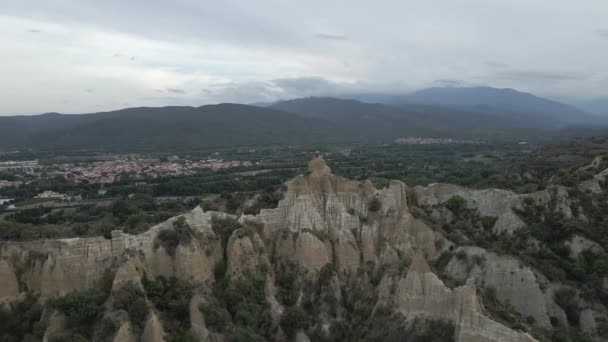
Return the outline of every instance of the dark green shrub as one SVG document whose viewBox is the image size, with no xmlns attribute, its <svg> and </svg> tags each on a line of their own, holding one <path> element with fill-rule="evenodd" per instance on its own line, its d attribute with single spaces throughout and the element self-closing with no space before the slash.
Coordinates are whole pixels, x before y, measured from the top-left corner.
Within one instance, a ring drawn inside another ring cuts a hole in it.
<svg viewBox="0 0 608 342">
<path fill-rule="evenodd" d="M 143 329 L 147 317 L 149 312 L 148 304 L 147 303 L 144 292 L 133 283 L 130 282 L 125 284 L 119 289 L 113 292 L 112 297 L 113 297 L 112 304 L 114 309 L 120 310 L 124 310 L 128 313 L 130 321 L 135 328 Z"/>
<path fill-rule="evenodd" d="M 293 337 L 298 331 L 306 328 L 310 325 L 311 321 L 309 316 L 304 310 L 297 306 L 293 306 L 288 308 L 281 319 L 280 325 L 287 337 Z"/>
<path fill-rule="evenodd" d="M 206 304 L 201 304 L 198 309 L 203 313 L 205 322 L 208 328 L 214 331 L 222 333 L 226 330 L 231 322 L 231 317 L 229 312 L 224 308 L 214 303 L 210 303 Z"/>
<path fill-rule="evenodd" d="M 579 311 L 578 304 L 576 298 L 576 293 L 573 289 L 567 288 L 563 288 L 555 292 L 554 297 L 555 302 L 565 311 L 569 324 L 573 326 L 578 326 L 579 316 Z"/>
<path fill-rule="evenodd" d="M 174 255 L 176 250 L 177 246 L 181 244 L 187 244 L 191 242 L 194 233 L 191 227 L 188 225 L 183 216 L 180 216 L 177 220 L 173 222 L 173 227 L 164 229 L 159 232 L 155 241 L 158 245 L 163 246 L 169 255 Z"/>
<path fill-rule="evenodd" d="M 382 206 L 382 204 L 378 197 L 374 197 L 368 204 L 368 211 L 372 212 L 376 212 L 380 210 Z"/>
<path fill-rule="evenodd" d="M 154 279 L 143 278 L 143 283 L 146 295 L 160 313 L 162 319 L 164 323 L 164 328 L 167 333 L 167 341 L 196 341 L 190 334 L 190 317 L 189 306 L 193 293 L 193 289 L 192 285 L 185 281 L 174 277 L 166 278 L 161 276 Z"/>
<path fill-rule="evenodd" d="M 456 195 L 454 196 L 453 196 L 446 202 L 445 206 L 456 215 L 458 215 L 462 210 L 466 208 L 466 201 L 463 197 Z"/>
<path fill-rule="evenodd" d="M 51 304 L 66 315 L 66 326 L 72 331 L 90 339 L 95 323 L 99 321 L 103 311 L 103 304 L 107 296 L 101 291 L 96 289 L 73 291 L 65 296 L 56 300 Z"/>
<path fill-rule="evenodd" d="M 40 320 L 42 313 L 42 308 L 37 302 L 38 296 L 28 292 L 25 297 L 20 301 L 12 303 L 9 310 L 3 306 L 0 306 L 0 340 L 9 342 L 32 341 L 37 341 L 41 340 L 47 327 Z"/>
</svg>

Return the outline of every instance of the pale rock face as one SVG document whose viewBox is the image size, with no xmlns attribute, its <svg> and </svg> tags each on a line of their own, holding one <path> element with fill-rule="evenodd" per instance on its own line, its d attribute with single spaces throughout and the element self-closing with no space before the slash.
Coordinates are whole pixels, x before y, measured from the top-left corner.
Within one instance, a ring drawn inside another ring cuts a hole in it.
<svg viewBox="0 0 608 342">
<path fill-rule="evenodd" d="M 202 298 L 197 294 L 192 297 L 189 307 L 190 317 L 191 330 L 194 335 L 201 341 L 208 341 L 209 332 L 206 326 L 203 314 L 199 309 L 199 307 L 203 302 Z"/>
<path fill-rule="evenodd" d="M 449 320 L 455 323 L 457 341 L 522 341 L 536 341 L 527 334 L 516 332 L 492 320 L 483 314 L 482 306 L 477 299 L 475 285 L 471 282 L 452 290 L 446 287 L 443 283 L 430 269 L 423 257 L 417 254 L 414 258 L 407 276 L 398 280 L 395 295 L 391 299 L 390 290 L 381 291 L 380 300 L 390 300 L 395 305 L 397 310 L 407 317 L 424 316 L 429 316 L 433 318 Z M 381 286 L 387 287 L 388 281 L 382 281 Z"/>
<path fill-rule="evenodd" d="M 163 246 L 160 246 L 152 252 L 147 256 L 149 268 L 153 275 L 157 276 L 172 277 L 174 274 L 173 259 L 166 251 Z"/>
<path fill-rule="evenodd" d="M 143 330 L 141 337 L 141 341 L 150 342 L 163 342 L 165 334 L 161 323 L 156 315 L 153 311 L 150 311 Z"/>
<path fill-rule="evenodd" d="M 112 340 L 112 342 L 136 342 L 137 338 L 134 333 L 133 329 L 130 323 L 127 321 L 120 326 L 117 332 Z"/>
<path fill-rule="evenodd" d="M 584 251 L 588 250 L 598 254 L 604 254 L 604 249 L 600 245 L 593 241 L 581 236 L 577 235 L 574 235 L 564 244 L 570 248 L 570 257 L 575 259 Z"/>
<path fill-rule="evenodd" d="M 204 283 L 213 279 L 213 268 L 223 257 L 219 241 L 208 242 L 207 246 L 183 245 L 179 245 L 176 249 L 174 260 L 174 268 L 175 274 L 179 274 L 181 278 L 186 279 L 194 283 Z"/>
<path fill-rule="evenodd" d="M 306 231 L 298 234 L 287 234 L 283 237 L 279 237 L 277 244 L 277 249 L 278 253 L 283 259 L 298 263 L 303 267 L 309 270 L 318 270 L 325 265 L 331 262 L 331 247 L 326 246 L 322 241 L 310 232 Z"/>
<path fill-rule="evenodd" d="M 496 217 L 497 221 L 493 228 L 494 233 L 508 232 L 512 232 L 526 225 L 518 216 L 513 213 L 512 208 L 521 208 L 521 197 L 513 192 L 497 189 L 490 189 L 480 190 L 470 189 L 455 185 L 438 183 L 432 184 L 427 187 L 418 186 L 414 187 L 414 191 L 420 204 L 431 206 L 445 203 L 454 196 L 459 196 L 464 198 L 469 209 L 477 209 L 482 216 L 489 216 Z"/>
<path fill-rule="evenodd" d="M 513 232 L 520 228 L 525 227 L 525 223 L 513 212 L 512 208 L 523 209 L 523 198 L 530 198 L 534 200 L 536 204 L 548 206 L 550 202 L 555 204 L 555 211 L 561 213 L 567 218 L 572 218 L 573 214 L 570 207 L 571 203 L 568 196 L 568 189 L 562 186 L 554 186 L 541 191 L 528 194 L 516 194 L 510 191 L 497 189 L 490 189 L 478 190 L 465 188 L 457 185 L 436 183 L 426 187 L 418 186 L 414 187 L 414 191 L 417 197 L 419 203 L 429 206 L 437 205 L 446 203 L 450 198 L 457 195 L 465 199 L 468 209 L 477 209 L 481 216 L 489 216 L 496 217 L 497 221 L 493 228 L 494 233 Z"/>
<path fill-rule="evenodd" d="M 294 342 L 310 342 L 310 340 L 308 336 L 307 336 L 305 332 L 300 331 L 296 334 Z"/>
<path fill-rule="evenodd" d="M 140 280 L 140 276 L 132 261 L 128 260 L 119 267 L 114 278 L 112 286 L 112 291 L 118 290 L 128 283 L 134 284 L 137 288 L 143 291 L 143 287 Z"/>
<path fill-rule="evenodd" d="M 43 337 L 43 342 L 51 341 L 56 337 L 61 335 L 65 330 L 66 323 L 65 320 L 65 316 L 55 310 L 50 317 Z"/>
<path fill-rule="evenodd" d="M 598 180 L 596 179 L 591 179 L 581 183 L 578 188 L 583 191 L 589 191 L 595 194 L 599 194 L 603 191 Z"/>
<path fill-rule="evenodd" d="M 356 240 L 352 233 L 349 231 L 339 230 L 334 249 L 335 253 L 336 270 L 343 273 L 348 271 L 355 272 L 360 264 L 360 256 Z"/>
<path fill-rule="evenodd" d="M 0 259 L 0 301 L 9 300 L 16 298 L 19 292 L 17 278 L 15 273 L 12 267 L 7 260 Z"/>
<path fill-rule="evenodd" d="M 495 287 L 497 298 L 502 301 L 509 300 L 516 310 L 526 316 L 532 316 L 538 325 L 545 328 L 552 328 L 547 312 L 549 303 L 546 302 L 546 298 L 539 286 L 539 282 L 534 272 L 529 268 L 520 264 L 518 260 L 505 256 L 499 256 L 478 247 L 459 247 L 454 253 L 462 252 L 466 253 L 466 260 L 461 260 L 455 256 L 451 259 L 446 268 L 446 274 L 455 279 L 463 281 L 470 278 L 474 279 L 477 285 L 481 287 Z"/>
<path fill-rule="evenodd" d="M 259 273 L 260 267 L 263 264 L 269 264 L 268 258 L 265 252 L 264 243 L 256 232 L 251 235 L 240 236 L 242 228 L 234 232 L 230 238 L 226 248 L 227 262 L 227 274 L 231 276 L 239 276 Z"/>
<path fill-rule="evenodd" d="M 594 337 L 597 333 L 597 326 L 593 310 L 591 309 L 586 309 L 582 311 L 581 311 L 579 319 L 579 325 L 582 331 Z"/>
</svg>

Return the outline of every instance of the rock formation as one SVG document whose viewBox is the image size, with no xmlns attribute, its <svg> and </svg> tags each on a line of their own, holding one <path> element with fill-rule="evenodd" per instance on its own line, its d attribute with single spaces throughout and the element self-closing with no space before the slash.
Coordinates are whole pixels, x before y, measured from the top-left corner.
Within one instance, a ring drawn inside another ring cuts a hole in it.
<svg viewBox="0 0 608 342">
<path fill-rule="evenodd" d="M 272 308 L 272 316 L 278 321 L 286 308 L 277 300 L 272 263 L 288 262 L 301 269 L 306 279 L 316 279 L 327 264 L 336 269 L 334 297 L 340 296 L 340 286 L 361 282 L 371 274 L 380 274 L 380 284 L 368 286 L 376 301 L 373 305 L 376 309 L 387 307 L 407 321 L 419 317 L 449 321 L 455 325 L 456 341 L 535 341 L 529 334 L 508 328 L 489 317 L 477 293 L 477 287 L 494 286 L 500 300 L 509 299 L 515 309 L 527 316 L 532 316 L 541 327 L 551 327 L 550 316 L 557 315 L 553 300 L 540 289 L 546 281 L 528 267 L 521 267 L 516 259 L 497 255 L 476 247 L 460 247 L 468 261 L 479 255 L 483 262 L 475 265 L 452 257 L 444 274 L 465 284 L 450 289 L 429 266 L 452 244 L 413 213 L 407 199 L 408 188 L 402 182 L 392 181 L 386 189 L 376 189 L 370 181 L 358 182 L 334 175 L 321 156 L 310 161 L 308 172 L 287 182 L 287 191 L 275 209 L 262 209 L 259 215 L 245 215 L 239 218 L 217 212 L 205 212 L 199 207 L 187 214 L 172 218 L 136 236 L 114 231 L 110 240 L 103 237 L 0 243 L 0 301 L 7 302 L 17 299 L 25 289 L 39 293 L 43 302 L 71 291 L 99 286 L 105 271 L 116 269 L 112 286 L 115 290 L 127 283 L 135 283 L 141 289 L 141 277 L 174 276 L 193 284 L 197 289 L 189 308 L 192 334 L 201 340 L 222 340 L 221 334 L 210 331 L 199 308 L 216 280 L 214 272 L 219 263 L 226 262 L 226 275 L 236 278 L 259 273 L 266 267 L 266 297 Z M 513 208 L 521 208 L 524 198 L 531 198 L 538 203 L 556 201 L 556 209 L 570 216 L 570 203 L 564 189 L 559 188 L 521 196 L 504 190 L 473 190 L 451 185 L 434 184 L 412 189 L 421 205 L 438 207 L 455 195 L 463 197 L 469 207 L 486 216 L 497 217 L 492 231 L 511 233 L 526 225 L 515 213 Z M 138 338 L 148 341 L 161 341 L 165 335 L 161 318 L 151 311 L 141 332 L 136 331 L 127 320 L 118 329 L 114 341 L 132 341 Z M 192 229 L 192 238 L 173 247 L 162 245 L 161 231 L 174 229 L 180 218 Z M 225 243 L 214 227 L 214 220 L 220 218 L 237 219 L 244 227 L 233 231 Z M 587 326 L 595 326 L 594 313 L 590 311 L 581 318 Z M 305 332 L 299 332 L 296 340 L 309 340 Z M 446 216 L 445 209 L 437 208 L 439 217 Z"/>
</svg>

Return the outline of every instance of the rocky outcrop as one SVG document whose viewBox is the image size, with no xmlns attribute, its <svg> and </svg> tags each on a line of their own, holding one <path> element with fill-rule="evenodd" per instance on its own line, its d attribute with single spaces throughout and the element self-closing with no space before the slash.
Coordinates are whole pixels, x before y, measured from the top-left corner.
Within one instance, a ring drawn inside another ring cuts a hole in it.
<svg viewBox="0 0 608 342">
<path fill-rule="evenodd" d="M 434 274 L 422 256 L 415 255 L 406 277 L 396 279 L 384 278 L 380 288 L 380 300 L 378 305 L 383 306 L 393 307 L 406 317 L 410 318 L 418 316 L 429 316 L 435 319 L 448 320 L 454 322 L 456 326 L 456 340 L 463 341 L 536 341 L 527 334 L 516 332 L 492 320 L 483 314 L 482 306 L 476 294 L 476 286 L 471 280 L 465 285 L 451 290 Z"/>
<path fill-rule="evenodd" d="M 526 225 L 513 211 L 512 208 L 522 208 L 522 197 L 510 191 L 497 189 L 490 189 L 480 190 L 470 189 L 455 185 L 447 184 L 432 184 L 427 187 L 418 186 L 413 188 L 419 203 L 426 206 L 434 206 L 446 203 L 451 198 L 455 196 L 459 196 L 465 199 L 468 209 L 475 209 L 483 216 L 489 216 L 498 218 L 492 230 L 497 233 L 506 232 L 512 232 Z"/>
<path fill-rule="evenodd" d="M 121 325 L 116 333 L 112 339 L 112 342 L 137 342 L 137 338 L 130 323 L 131 322 L 126 321 Z"/>
<path fill-rule="evenodd" d="M 19 292 L 18 282 L 17 277 L 12 265 L 5 259 L 0 259 L 0 302 L 5 301 L 9 301 L 15 299 Z"/>
<path fill-rule="evenodd" d="M 274 276 L 271 262 L 293 264 L 295 269 L 305 270 L 306 281 L 312 281 L 325 265 L 332 264 L 335 271 L 328 285 L 338 306 L 342 299 L 341 287 L 366 272 L 381 272 L 385 269 L 400 269 L 400 273 L 386 272 L 378 286 L 378 307 L 389 306 L 409 319 L 420 316 L 454 321 L 458 341 L 531 341 L 530 336 L 512 330 L 488 318 L 476 294 L 476 279 L 488 283 L 502 284 L 501 296 L 512 297 L 519 289 L 528 298 L 534 295 L 534 274 L 522 269 L 513 275 L 514 265 L 497 258 L 485 262 L 496 263 L 497 270 L 482 269 L 480 275 L 460 270 L 453 264 L 454 272 L 463 278 L 472 278 L 466 285 L 453 289 L 448 288 L 429 268 L 427 261 L 436 259 L 438 255 L 437 241 L 443 241 L 443 251 L 451 244 L 411 213 L 407 201 L 405 184 L 393 180 L 387 188 L 377 190 L 370 181 L 358 182 L 334 175 L 322 158 L 318 157 L 310 162 L 308 173 L 286 182 L 287 190 L 276 209 L 263 209 L 259 215 L 238 217 L 241 227 L 233 231 L 228 239 L 217 235 L 213 228 L 214 217 L 238 219 L 222 213 L 206 212 L 199 207 L 187 214 L 172 218 L 136 236 L 114 231 L 111 239 L 97 238 L 67 239 L 18 243 L 2 243 L 0 247 L 0 296 L 11 297 L 19 294 L 17 268 L 27 288 L 42 294 L 41 301 L 79 289 L 96 287 L 107 270 L 117 269 L 112 286 L 114 290 L 132 282 L 141 290 L 140 276 L 175 276 L 196 285 L 196 294 L 189 304 L 191 332 L 201 340 L 222 340 L 217 335 L 207 329 L 204 316 L 199 309 L 215 280 L 214 271 L 220 262 L 226 262 L 226 275 L 230 279 L 264 273 L 266 281 L 266 301 L 270 304 L 273 321 L 279 321 L 284 309 L 275 296 Z M 443 203 L 456 193 L 467 199 L 467 205 L 478 209 L 482 215 L 498 217 L 494 231 L 513 231 L 523 223 L 510 209 L 521 205 L 522 197 L 503 190 L 469 190 L 459 187 L 443 185 L 415 189 L 419 202 L 428 205 Z M 185 223 L 191 230 L 191 237 L 173 247 L 162 244 L 160 232 Z M 161 341 L 164 335 L 162 324 L 153 311 L 146 319 L 142 340 Z M 127 318 L 122 320 L 113 341 L 134 341 L 136 337 Z M 525 310 L 529 304 L 525 299 L 516 303 Z M 300 340 L 307 340 L 307 334 L 298 334 Z M 369 292 L 376 291 L 370 282 Z M 547 318 L 538 313 L 539 321 Z"/>
<path fill-rule="evenodd" d="M 141 341 L 150 342 L 163 342 L 165 334 L 162 325 L 160 321 L 156 315 L 153 311 L 151 311 L 146 321 L 141 337 Z"/>
<path fill-rule="evenodd" d="M 128 283 L 133 284 L 137 289 L 144 290 L 140 280 L 140 276 L 132 261 L 128 260 L 119 267 L 114 277 L 112 287 L 112 291 L 116 291 L 124 286 Z"/>
<path fill-rule="evenodd" d="M 570 252 L 570 258 L 576 259 L 582 252 L 586 251 L 590 251 L 597 254 L 605 254 L 604 249 L 597 243 L 593 241 L 579 235 L 573 235 L 569 240 L 564 243 L 569 248 Z"/>
<path fill-rule="evenodd" d="M 47 323 L 47 327 L 43 336 L 43 342 L 52 341 L 60 337 L 65 330 L 66 326 L 65 319 L 64 315 L 56 311 L 54 311 L 49 318 Z"/>
<path fill-rule="evenodd" d="M 478 287 L 493 287 L 496 291 L 497 298 L 502 301 L 508 300 L 516 310 L 524 315 L 533 317 L 537 325 L 547 329 L 551 328 L 549 311 L 548 307 L 554 304 L 552 298 L 547 298 L 541 289 L 541 284 L 536 273 L 528 267 L 523 265 L 517 260 L 511 257 L 497 255 L 478 247 L 460 247 L 454 251 L 455 255 L 451 259 L 445 270 L 445 274 L 451 278 L 464 282 L 468 279 L 473 280 Z"/>
</svg>

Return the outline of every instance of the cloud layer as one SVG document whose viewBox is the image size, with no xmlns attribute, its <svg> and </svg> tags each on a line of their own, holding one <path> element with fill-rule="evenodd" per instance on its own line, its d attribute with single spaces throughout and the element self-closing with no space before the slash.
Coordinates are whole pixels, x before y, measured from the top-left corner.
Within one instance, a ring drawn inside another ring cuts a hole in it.
<svg viewBox="0 0 608 342">
<path fill-rule="evenodd" d="M 256 102 L 311 95 L 336 95 L 352 92 L 405 92 L 429 86 L 488 85 L 513 88 L 559 99 L 584 99 L 608 97 L 608 3 L 601 0 L 578 2 L 541 0 L 532 2 L 521 0 L 498 2 L 481 0 L 445 1 L 436 0 L 416 1 L 385 0 L 372 4 L 364 0 L 312 1 L 295 3 L 276 0 L 237 0 L 212 2 L 192 0 L 96 1 L 63 0 L 59 2 L 24 0 L 5 3 L 0 10 L 0 69 L 4 82 L 0 83 L 0 115 L 56 111 L 74 113 L 116 109 L 129 105 L 155 106 L 166 105 L 198 105 L 221 102 Z"/>
</svg>

